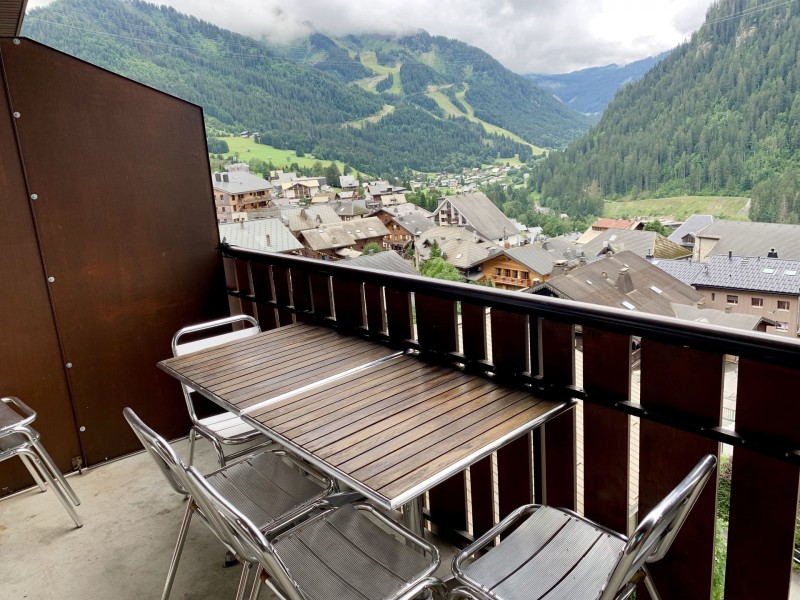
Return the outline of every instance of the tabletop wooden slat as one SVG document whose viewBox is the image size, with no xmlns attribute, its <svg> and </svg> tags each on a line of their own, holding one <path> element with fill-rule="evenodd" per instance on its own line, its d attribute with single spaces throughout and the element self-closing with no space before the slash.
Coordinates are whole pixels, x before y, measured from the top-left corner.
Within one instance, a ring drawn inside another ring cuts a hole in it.
<svg viewBox="0 0 800 600">
<path fill-rule="evenodd" d="M 411 494 L 430 488 L 444 472 L 485 455 L 486 450 L 541 423 L 565 404 L 541 399 L 529 389 L 504 387 L 495 380 L 450 367 L 426 363 L 413 354 L 398 355 L 385 346 L 311 325 L 297 323 L 218 347 L 159 362 L 160 367 L 282 442 L 295 452 L 358 487 L 375 501 L 394 508 Z"/>
</svg>

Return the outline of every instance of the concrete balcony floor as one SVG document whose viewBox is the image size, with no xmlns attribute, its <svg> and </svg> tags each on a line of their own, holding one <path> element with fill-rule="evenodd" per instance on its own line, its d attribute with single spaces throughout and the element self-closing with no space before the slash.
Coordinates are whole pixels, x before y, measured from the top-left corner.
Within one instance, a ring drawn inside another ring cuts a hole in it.
<svg viewBox="0 0 800 600">
<path fill-rule="evenodd" d="M 90 598 L 136 600 L 161 597 L 168 566 L 186 505 L 181 496 L 171 490 L 149 455 L 143 452 L 70 476 L 68 480 L 82 501 L 78 511 L 85 523 L 81 529 L 76 528 L 52 491 L 42 492 L 34 488 L 0 500 L 0 597 L 4 600 L 83 600 Z M 234 598 L 241 571 L 239 566 L 223 568 L 224 548 L 200 519 L 193 519 L 170 598 L 188 600 Z M 205 473 L 218 466 L 209 444 L 197 441 L 195 465 Z M 443 553 L 439 574 L 444 577 L 449 571 L 454 549 L 438 544 Z M 182 440 L 172 445 L 183 459 L 188 458 L 188 441 Z M 263 587 L 260 600 L 271 600 L 275 597 Z"/>
</svg>

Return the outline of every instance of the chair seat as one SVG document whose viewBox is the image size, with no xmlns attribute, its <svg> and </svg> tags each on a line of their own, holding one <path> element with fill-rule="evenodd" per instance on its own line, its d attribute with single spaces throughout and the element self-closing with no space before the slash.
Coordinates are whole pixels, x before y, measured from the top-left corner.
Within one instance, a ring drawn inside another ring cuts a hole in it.
<svg viewBox="0 0 800 600">
<path fill-rule="evenodd" d="M 277 554 L 286 566 L 287 570 L 309 600 L 376 600 L 391 597 L 430 567 L 434 561 L 382 529 L 352 505 L 346 505 L 322 517 L 310 520 L 275 540 L 274 544 Z"/>
<path fill-rule="evenodd" d="M 531 515 L 498 546 L 465 568 L 464 573 L 470 579 L 478 583 L 489 597 L 505 600 L 561 600 L 595 599 L 617 563 L 626 541 L 556 508 L 543 506 Z"/>
<path fill-rule="evenodd" d="M 241 512 L 263 531 L 267 531 L 277 524 L 281 523 L 301 506 L 325 496 L 327 492 L 322 483 L 300 474 L 295 465 L 286 462 L 279 453 L 266 451 L 240 461 L 207 476 L 206 479 Z"/>
<path fill-rule="evenodd" d="M 0 452 L 6 451 L 14 449 L 15 450 L 24 446 L 30 446 L 29 442 L 22 434 L 16 433 L 8 434 L 0 437 Z"/>
<path fill-rule="evenodd" d="M 227 413 L 222 413 L 198 420 L 197 426 L 218 439 L 224 443 L 228 440 L 235 440 L 239 442 L 262 437 L 264 435 L 250 425 L 244 422 L 240 417 Z"/>
</svg>

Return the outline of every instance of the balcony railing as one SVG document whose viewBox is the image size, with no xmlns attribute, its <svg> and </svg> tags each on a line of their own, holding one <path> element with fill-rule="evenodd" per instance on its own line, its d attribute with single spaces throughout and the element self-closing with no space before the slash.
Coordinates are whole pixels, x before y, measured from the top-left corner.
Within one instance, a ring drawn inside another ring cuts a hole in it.
<svg viewBox="0 0 800 600">
<path fill-rule="evenodd" d="M 517 506 L 534 500 L 571 508 L 581 505 L 587 516 L 623 532 L 629 527 L 629 487 L 638 486 L 638 514 L 645 514 L 706 453 L 720 454 L 720 442 L 734 446 L 725 592 L 726 599 L 787 598 L 789 594 L 800 466 L 800 406 L 795 399 L 800 373 L 800 341 L 578 303 L 416 277 L 391 274 L 300 258 L 223 247 L 231 310 L 257 315 L 264 329 L 290 323 L 293 319 L 312 320 L 392 345 L 418 349 L 423 355 L 538 388 L 544 393 L 571 396 L 582 401 L 582 425 L 572 410 L 547 424 L 543 430 L 513 443 L 429 492 L 428 513 L 433 523 L 477 536 Z M 699 501 L 667 558 L 654 566 L 654 575 L 664 598 L 707 598 L 711 596 L 716 523 L 716 487 L 710 484 Z M 726 358 L 738 358 L 735 427 L 723 428 L 723 402 Z M 633 338 L 640 339 L 640 377 L 632 377 Z M 639 419 L 638 448 L 631 449 L 632 416 Z M 534 474 L 534 455 L 542 460 L 543 472 Z M 576 351 L 576 326 L 582 337 L 581 351 Z M 582 494 L 576 481 L 582 469 Z"/>
</svg>

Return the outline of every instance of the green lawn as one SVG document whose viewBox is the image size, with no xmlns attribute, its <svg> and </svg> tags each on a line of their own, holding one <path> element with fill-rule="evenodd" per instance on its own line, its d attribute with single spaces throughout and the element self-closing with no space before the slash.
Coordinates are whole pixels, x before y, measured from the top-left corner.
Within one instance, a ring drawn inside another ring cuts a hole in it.
<svg viewBox="0 0 800 600">
<path fill-rule="evenodd" d="M 716 217 L 732 220 L 748 220 L 747 210 L 748 198 L 742 197 L 696 196 L 682 196 L 678 197 L 629 201 L 605 201 L 603 216 L 613 218 L 656 217 L 667 219 L 684 220 L 692 214 L 709 214 Z"/>
<path fill-rule="evenodd" d="M 246 162 L 256 158 L 272 163 L 279 169 L 294 163 L 304 168 L 310 167 L 318 160 L 308 156 L 300 157 L 292 150 L 284 150 L 261 144 L 256 144 L 252 138 L 242 138 L 238 136 L 228 136 L 219 138 L 227 141 L 230 152 L 222 156 L 237 156 L 239 161 Z M 340 161 L 335 161 L 341 171 L 344 165 Z M 322 164 L 327 167 L 331 161 L 321 160 Z"/>
</svg>

